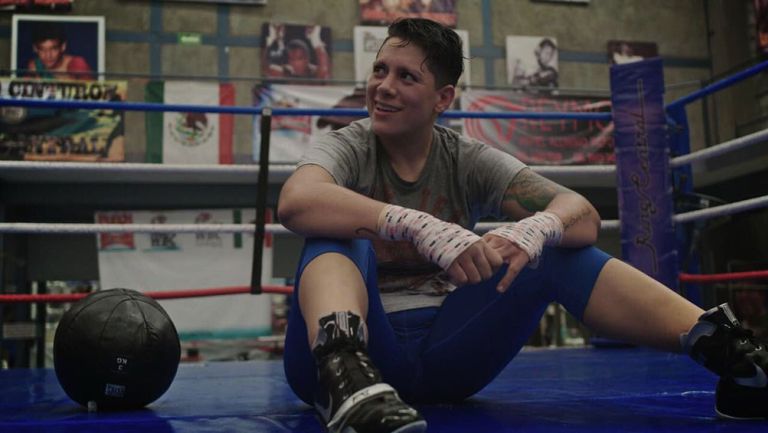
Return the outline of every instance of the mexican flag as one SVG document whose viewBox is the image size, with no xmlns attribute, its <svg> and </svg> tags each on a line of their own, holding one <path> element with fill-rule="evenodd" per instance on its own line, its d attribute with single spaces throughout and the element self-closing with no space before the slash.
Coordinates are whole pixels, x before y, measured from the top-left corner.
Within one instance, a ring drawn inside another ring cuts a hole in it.
<svg viewBox="0 0 768 433">
<path fill-rule="evenodd" d="M 147 112 L 146 117 L 147 145 L 146 157 L 147 162 L 158 163 L 197 164 L 231 164 L 233 160 L 233 115 L 227 114 L 188 112 Z M 171 104 L 228 106 L 234 105 L 234 86 L 229 83 L 178 81 L 154 81 L 147 84 L 144 97 L 147 102 Z"/>
</svg>

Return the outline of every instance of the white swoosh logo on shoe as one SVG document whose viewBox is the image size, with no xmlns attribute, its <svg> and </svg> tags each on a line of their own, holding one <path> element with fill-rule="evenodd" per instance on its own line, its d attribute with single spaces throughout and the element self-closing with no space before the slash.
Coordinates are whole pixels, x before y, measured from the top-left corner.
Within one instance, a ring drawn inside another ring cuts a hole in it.
<svg viewBox="0 0 768 433">
<path fill-rule="evenodd" d="M 768 387 L 768 377 L 765 371 L 760 367 L 753 363 L 757 372 L 754 376 L 747 378 L 734 378 L 734 382 L 742 386 L 757 388 L 763 388 Z"/>
<path fill-rule="evenodd" d="M 323 407 L 323 406 L 319 404 L 315 404 L 315 408 L 320 414 L 326 423 L 330 422 L 332 407 L 333 409 L 333 397 L 330 395 L 328 395 L 329 401 L 327 407 Z"/>
</svg>

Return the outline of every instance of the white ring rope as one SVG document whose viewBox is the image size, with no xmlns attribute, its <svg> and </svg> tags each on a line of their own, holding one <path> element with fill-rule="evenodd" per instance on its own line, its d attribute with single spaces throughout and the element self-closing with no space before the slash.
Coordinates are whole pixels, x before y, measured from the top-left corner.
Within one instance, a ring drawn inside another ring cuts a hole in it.
<svg viewBox="0 0 768 433">
<path fill-rule="evenodd" d="M 70 234 L 125 233 L 251 233 L 255 233 L 255 224 L 97 224 L 75 223 L 0 223 L 0 233 L 19 233 L 38 234 L 47 233 Z M 293 233 L 280 224 L 265 224 L 265 233 L 284 234 Z"/>
<path fill-rule="evenodd" d="M 0 170 L 3 174 L 10 173 L 16 173 L 29 174 L 29 180 L 34 180 L 33 176 L 42 173 L 56 173 L 65 172 L 73 175 L 82 174 L 97 174 L 105 177 L 107 181 L 110 176 L 116 176 L 120 174 L 162 174 L 203 175 L 241 177 L 245 180 L 255 181 L 259 171 L 258 165 L 250 164 L 217 165 L 195 164 L 114 163 L 104 162 L 95 163 L 39 161 L 0 161 Z M 614 165 L 584 165 L 580 166 L 529 166 L 532 170 L 543 175 L 560 175 L 566 179 L 591 179 L 595 176 L 605 175 L 615 175 L 616 169 Z M 291 174 L 295 168 L 295 164 L 270 164 L 269 174 L 284 178 Z"/>
<path fill-rule="evenodd" d="M 0 223 L 0 233 L 19 234 L 44 234 L 48 233 L 67 234 L 129 233 L 255 233 L 255 225 L 251 224 L 97 224 L 75 223 Z M 265 224 L 265 232 L 276 234 L 294 234 L 281 224 Z M 475 230 L 479 232 L 485 232 L 504 224 L 503 222 L 486 222 L 477 224 Z M 601 228 L 607 230 L 617 229 L 619 225 L 617 220 L 603 220 Z"/>
<path fill-rule="evenodd" d="M 116 233 L 203 233 L 207 232 L 228 233 L 255 233 L 255 226 L 251 224 L 89 224 L 67 223 L 0 223 L 0 233 L 50 233 L 73 234 Z M 768 196 L 763 196 L 736 202 L 679 214 L 673 216 L 674 222 L 682 224 L 751 210 L 757 208 L 768 207 Z M 293 233 L 280 224 L 265 224 L 265 232 L 277 234 L 288 234 Z M 475 231 L 483 233 L 497 227 L 504 222 L 481 222 L 476 225 Z M 620 222 L 616 220 L 602 220 L 601 229 L 606 230 L 615 230 L 620 228 Z"/>
<path fill-rule="evenodd" d="M 127 163 L 91 163 L 36 161 L 0 161 L 0 166 L 5 174 L 10 171 L 23 172 L 55 172 L 111 174 L 149 174 L 154 173 L 194 175 L 230 175 L 252 177 L 259 173 L 258 165 L 245 164 L 231 165 Z M 0 233 L 53 233 L 76 234 L 113 233 L 255 233 L 255 226 L 251 224 L 86 224 L 64 223 L 0 223 Z M 768 129 L 757 132 L 670 160 L 670 167 L 677 167 L 720 155 L 744 147 L 768 140 Z M 731 214 L 768 206 L 768 195 L 705 209 L 697 210 L 672 216 L 675 223 L 684 223 Z M 559 175 L 569 179 L 589 178 L 602 175 L 615 175 L 616 165 L 584 165 L 580 166 L 530 166 L 534 171 L 545 176 Z M 292 164 L 271 164 L 269 173 L 281 176 L 288 176 L 296 167 Z M 265 224 L 265 232 L 283 234 L 292 233 L 280 224 Z M 498 227 L 502 222 L 477 223 L 476 232 L 485 232 Z M 620 228 L 619 220 L 603 220 L 601 226 L 602 230 L 615 230 Z"/>
<path fill-rule="evenodd" d="M 164 164 L 120 162 L 116 163 L 110 162 L 65 162 L 43 161 L 0 161 L 0 168 L 5 170 L 28 171 L 66 171 L 81 172 L 145 174 L 156 173 L 177 173 L 206 175 L 233 174 L 249 176 L 257 175 L 259 171 L 259 166 L 255 164 L 233 164 L 227 165 L 205 164 Z M 292 164 L 270 164 L 270 173 L 286 175 L 291 173 L 296 166 Z"/>
<path fill-rule="evenodd" d="M 704 209 L 697 210 L 675 215 L 672 219 L 677 223 L 683 223 L 692 222 L 704 219 L 718 217 L 751 210 L 764 207 L 768 207 L 768 196 L 763 196 L 727 204 Z"/>
<path fill-rule="evenodd" d="M 734 150 L 764 141 L 768 138 L 768 128 L 745 136 L 740 137 L 685 155 L 670 159 L 670 167 L 674 168 L 701 160 L 714 157 Z"/>
</svg>

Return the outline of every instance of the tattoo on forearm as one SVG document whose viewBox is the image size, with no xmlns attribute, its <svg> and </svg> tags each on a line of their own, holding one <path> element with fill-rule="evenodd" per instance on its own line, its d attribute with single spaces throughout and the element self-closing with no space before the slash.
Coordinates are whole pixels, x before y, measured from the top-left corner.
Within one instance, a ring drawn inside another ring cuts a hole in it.
<svg viewBox="0 0 768 433">
<path fill-rule="evenodd" d="M 563 225 L 564 231 L 568 230 L 568 229 L 576 224 L 585 217 L 591 213 L 590 209 L 586 206 L 582 206 L 578 211 L 578 212 L 574 214 L 569 216 L 564 222 L 563 220 Z"/>
<path fill-rule="evenodd" d="M 365 227 L 360 227 L 356 229 L 355 230 L 355 234 L 362 237 L 366 236 L 366 235 L 375 237 L 379 235 L 378 234 L 377 232 L 369 228 Z"/>
<path fill-rule="evenodd" d="M 531 172 L 525 170 L 517 175 L 506 191 L 504 197 L 504 201 L 512 200 L 516 202 L 525 209 L 531 212 L 541 211 L 546 208 L 556 195 L 568 190 L 560 186 Z"/>
</svg>

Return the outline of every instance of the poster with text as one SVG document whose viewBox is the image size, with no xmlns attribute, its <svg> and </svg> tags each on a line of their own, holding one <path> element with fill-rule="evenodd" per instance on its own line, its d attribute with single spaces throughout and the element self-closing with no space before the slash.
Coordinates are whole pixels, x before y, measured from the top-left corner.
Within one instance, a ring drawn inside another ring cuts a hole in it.
<svg viewBox="0 0 768 433">
<path fill-rule="evenodd" d="M 255 237 L 253 233 L 198 232 L 194 233 L 101 233 L 96 237 L 100 283 L 103 289 L 124 287 L 142 291 L 178 291 L 227 287 L 250 286 Z M 242 338 L 251 338 L 271 333 L 270 295 L 237 294 L 233 295 L 160 301 L 174 322 L 182 340 Z M 186 224 L 253 224 L 255 220 L 255 209 L 198 209 L 194 210 L 132 210 L 95 212 L 95 222 L 101 224 L 151 224 L 155 225 Z M 266 284 L 282 283 L 272 279 L 273 259 L 272 235 L 266 234 L 263 247 L 261 283 Z M 266 218 L 271 222 L 271 211 Z"/>
<path fill-rule="evenodd" d="M 12 106 L 0 107 L 0 159 L 11 160 L 102 162 L 116 162 L 125 160 L 125 135 L 124 110 L 78 109 Z M 121 102 L 126 100 L 128 82 L 120 81 L 45 80 L 34 78 L 0 78 L 0 97 L 11 99 L 17 98 L 65 101 L 104 102 Z"/>
</svg>

